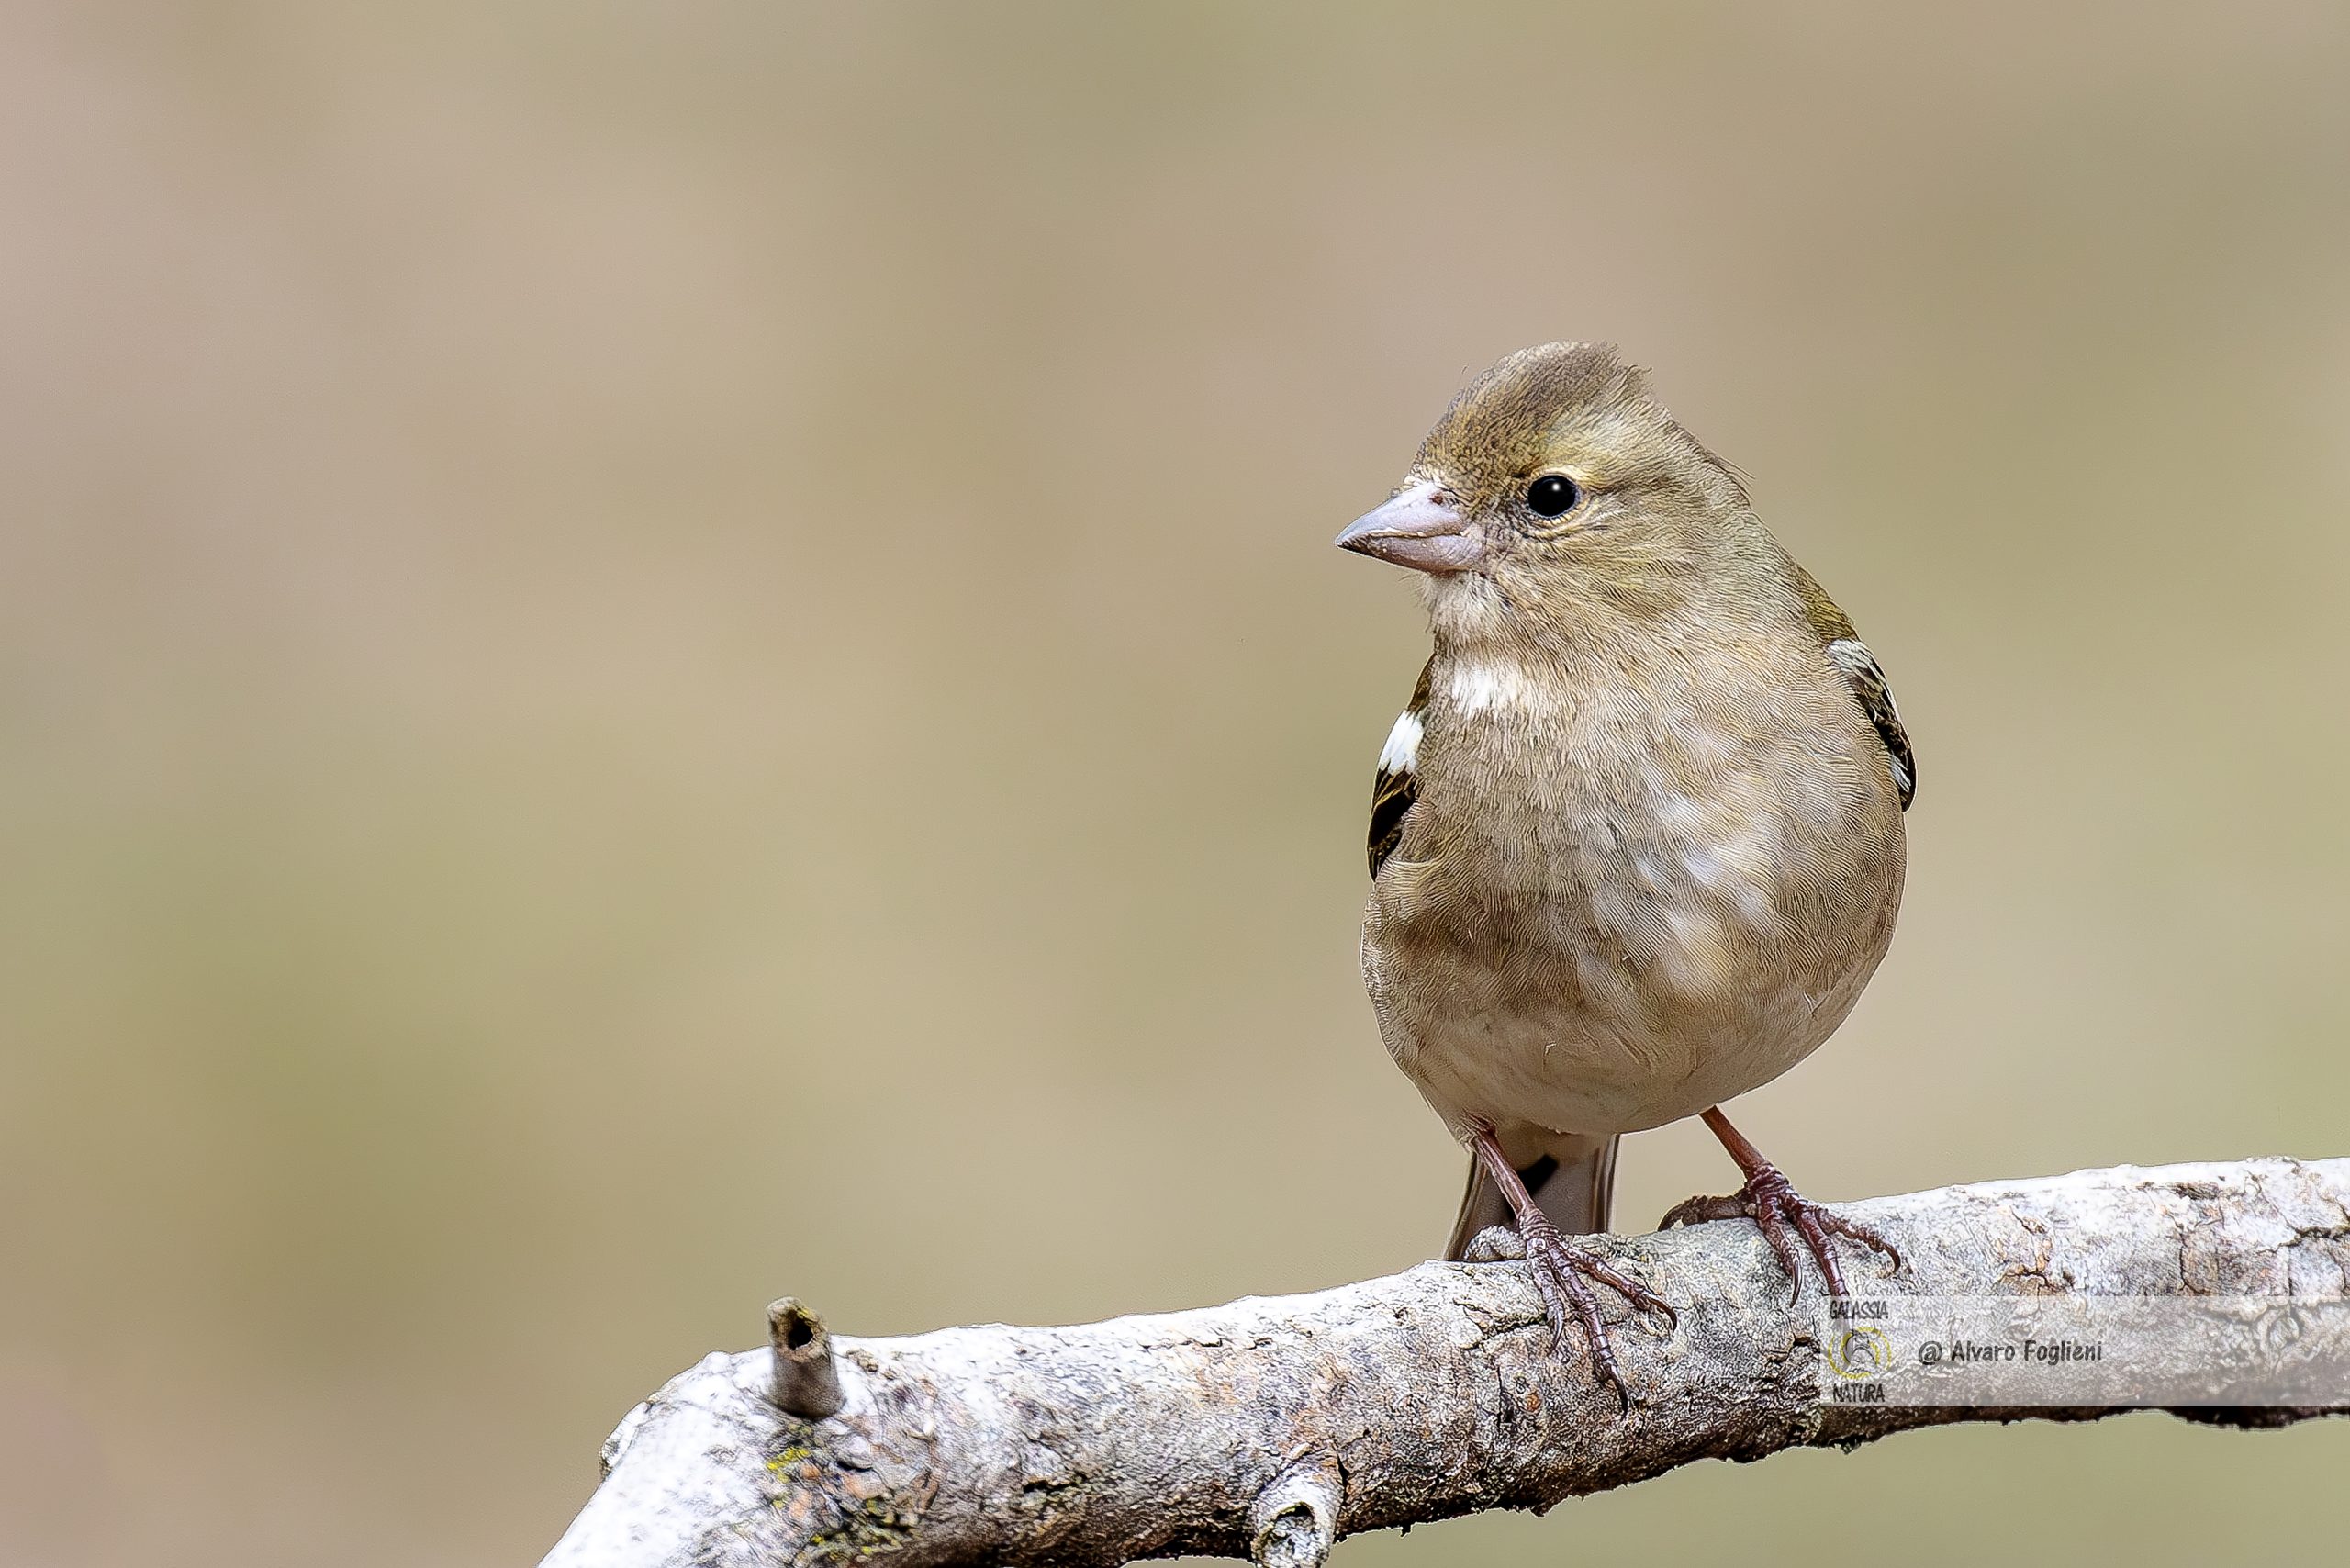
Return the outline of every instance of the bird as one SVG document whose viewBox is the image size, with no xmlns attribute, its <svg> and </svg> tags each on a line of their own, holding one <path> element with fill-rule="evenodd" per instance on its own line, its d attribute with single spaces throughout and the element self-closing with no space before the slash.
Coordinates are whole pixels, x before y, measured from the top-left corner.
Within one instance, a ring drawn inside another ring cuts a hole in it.
<svg viewBox="0 0 2350 1568">
<path fill-rule="evenodd" d="M 1418 573 L 1432 652 L 1377 759 L 1367 848 L 1372 884 L 1361 935 L 1361 970 L 1388 1052 L 1471 1155 L 1469 1182 L 1445 1256 L 1458 1260 L 1485 1228 L 1514 1221 L 1559 1354 L 1579 1323 L 1599 1373 L 1631 1406 L 1593 1285 L 1615 1291 L 1639 1313 L 1673 1319 L 1673 1306 L 1573 1238 L 1606 1231 L 1620 1137 L 1699 1115 L 1741 1170 L 1739 1192 L 1677 1204 L 1663 1226 L 1751 1218 L 1799 1295 L 1799 1241 L 1837 1297 L 1849 1294 L 1834 1238 L 1901 1259 L 1879 1232 L 1803 1197 L 1719 1108 L 1799 1063 L 1841 1025 L 1888 948 L 1900 902 L 1917 763 L 1885 673 L 1847 617 L 1757 518 L 1744 478 L 1671 417 L 1639 370 L 1606 343 L 1552 342 L 1510 353 L 1458 394 L 1388 499 L 1343 530 L 1338 546 Z"/>
</svg>

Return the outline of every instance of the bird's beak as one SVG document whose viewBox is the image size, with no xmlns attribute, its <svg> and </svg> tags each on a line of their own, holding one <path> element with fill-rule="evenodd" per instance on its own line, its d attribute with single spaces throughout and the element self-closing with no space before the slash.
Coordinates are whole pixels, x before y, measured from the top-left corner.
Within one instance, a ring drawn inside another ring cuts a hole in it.
<svg viewBox="0 0 2350 1568">
<path fill-rule="evenodd" d="M 1473 571 L 1484 562 L 1486 553 L 1483 543 L 1470 534 L 1462 515 L 1436 484 L 1425 483 L 1403 490 L 1382 505 L 1359 518 L 1337 537 L 1337 545 L 1400 566 L 1432 574 L 1451 574 Z"/>
</svg>

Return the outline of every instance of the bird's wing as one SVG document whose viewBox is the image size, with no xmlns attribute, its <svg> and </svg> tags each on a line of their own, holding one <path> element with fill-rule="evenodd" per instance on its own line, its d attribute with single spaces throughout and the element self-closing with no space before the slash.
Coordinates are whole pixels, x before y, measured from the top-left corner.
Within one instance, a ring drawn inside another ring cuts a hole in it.
<svg viewBox="0 0 2350 1568">
<path fill-rule="evenodd" d="M 1902 808 L 1908 810 L 1915 794 L 1916 765 L 1909 740 L 1883 668 L 1860 638 L 1851 621 L 1800 566 L 1796 566 L 1796 585 L 1804 601 L 1808 622 L 1821 640 L 1829 659 L 1855 694 L 1885 745 Z"/>
<path fill-rule="evenodd" d="M 1368 855 L 1370 873 L 1374 879 L 1401 839 L 1404 817 L 1417 798 L 1417 758 L 1424 732 L 1423 711 L 1428 691 L 1428 667 L 1424 667 L 1411 700 L 1392 730 L 1378 762 L 1368 834 Z"/>
</svg>

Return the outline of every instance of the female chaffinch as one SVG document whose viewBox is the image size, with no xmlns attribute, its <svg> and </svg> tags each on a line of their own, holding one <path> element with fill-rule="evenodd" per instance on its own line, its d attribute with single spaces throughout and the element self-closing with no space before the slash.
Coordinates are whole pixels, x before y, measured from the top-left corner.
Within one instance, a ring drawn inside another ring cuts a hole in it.
<svg viewBox="0 0 2350 1568">
<path fill-rule="evenodd" d="M 1668 1304 L 1564 1236 L 1605 1229 L 1618 1137 L 1698 1114 L 1745 1174 L 1739 1194 L 1683 1203 L 1664 1223 L 1751 1216 L 1793 1279 L 1800 1238 L 1838 1295 L 1845 1282 L 1830 1238 L 1839 1233 L 1898 1258 L 1884 1237 L 1803 1198 L 1720 1114 L 1720 1103 L 1776 1078 L 1829 1037 L 1855 1002 L 1889 944 L 1902 888 L 1915 760 L 1883 672 L 1841 611 L 1762 527 L 1737 475 L 1679 425 L 1608 346 L 1563 342 L 1513 353 L 1460 394 L 1390 499 L 1339 534 L 1340 546 L 1421 572 L 1434 652 L 1379 758 L 1369 838 L 1373 887 L 1362 935 L 1362 969 L 1388 1049 L 1473 1158 L 1449 1259 L 1485 1227 L 1514 1216 L 1557 1344 L 1578 1317 L 1603 1376 L 1629 1402 L 1588 1280 L 1670 1316 Z"/>
</svg>

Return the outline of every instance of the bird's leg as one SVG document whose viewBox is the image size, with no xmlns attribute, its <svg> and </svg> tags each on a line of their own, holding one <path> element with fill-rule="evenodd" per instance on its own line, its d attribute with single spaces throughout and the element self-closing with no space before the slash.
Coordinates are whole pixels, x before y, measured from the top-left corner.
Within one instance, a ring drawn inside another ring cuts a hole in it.
<svg viewBox="0 0 2350 1568">
<path fill-rule="evenodd" d="M 1472 1132 L 1472 1150 L 1506 1197 L 1514 1212 L 1530 1274 L 1543 1300 L 1556 1353 L 1562 1353 L 1568 1341 L 1570 1314 L 1580 1321 L 1600 1373 L 1612 1385 L 1626 1411 L 1630 1408 L 1630 1394 L 1613 1351 L 1596 1298 L 1586 1280 L 1595 1280 L 1621 1294 L 1639 1310 L 1660 1312 L 1675 1323 L 1678 1316 L 1668 1303 L 1618 1271 L 1597 1254 L 1568 1245 L 1554 1223 L 1541 1211 L 1488 1126 L 1477 1126 Z"/>
<path fill-rule="evenodd" d="M 1745 1175 L 1744 1186 L 1734 1196 L 1694 1197 L 1675 1206 L 1662 1218 L 1661 1228 L 1719 1219 L 1747 1217 L 1753 1219 L 1799 1295 L 1801 1284 L 1794 1238 L 1799 1236 L 1820 1267 L 1833 1296 L 1849 1294 L 1830 1238 L 1831 1234 L 1844 1236 L 1886 1254 L 1897 1271 L 1901 1265 L 1900 1254 L 1891 1242 L 1874 1228 L 1842 1217 L 1798 1194 L 1785 1176 L 1716 1107 L 1701 1116 Z"/>
</svg>

